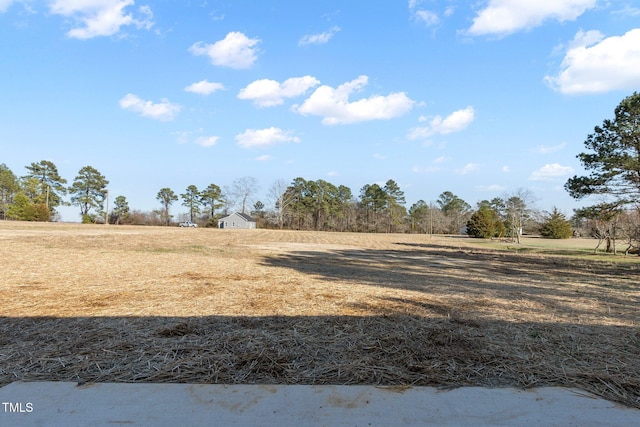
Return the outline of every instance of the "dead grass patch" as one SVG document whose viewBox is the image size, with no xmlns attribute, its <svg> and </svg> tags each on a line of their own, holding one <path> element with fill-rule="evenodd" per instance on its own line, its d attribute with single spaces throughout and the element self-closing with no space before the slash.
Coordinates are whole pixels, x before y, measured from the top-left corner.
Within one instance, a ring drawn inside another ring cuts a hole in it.
<svg viewBox="0 0 640 427">
<path fill-rule="evenodd" d="M 640 263 L 633 257 L 623 262 L 539 253 L 518 253 L 487 247 L 470 240 L 409 235 L 374 235 L 254 230 L 244 231 L 140 227 L 116 227 L 0 222 L 0 385 L 13 381 L 148 382 L 291 384 L 368 384 L 386 386 L 428 385 L 441 387 L 478 386 L 574 386 L 631 406 L 640 407 L 640 290 L 638 286 Z"/>
</svg>

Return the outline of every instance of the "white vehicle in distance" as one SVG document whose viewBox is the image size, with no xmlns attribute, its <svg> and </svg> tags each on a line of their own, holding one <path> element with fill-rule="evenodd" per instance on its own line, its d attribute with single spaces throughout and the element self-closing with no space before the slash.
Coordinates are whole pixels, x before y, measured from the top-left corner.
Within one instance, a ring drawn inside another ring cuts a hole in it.
<svg viewBox="0 0 640 427">
<path fill-rule="evenodd" d="M 179 223 L 179 227 L 191 227 L 196 228 L 199 226 L 195 223 L 193 223 L 189 221 L 185 221 L 187 222 L 183 222 Z"/>
</svg>

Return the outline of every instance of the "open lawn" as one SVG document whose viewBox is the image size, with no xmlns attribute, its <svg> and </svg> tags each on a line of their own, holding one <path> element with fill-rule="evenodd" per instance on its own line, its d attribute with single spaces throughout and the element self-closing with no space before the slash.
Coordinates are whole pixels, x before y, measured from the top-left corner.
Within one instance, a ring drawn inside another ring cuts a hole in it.
<svg viewBox="0 0 640 427">
<path fill-rule="evenodd" d="M 248 230 L 183 229 L 177 228 L 0 222 L 0 386 L 14 381 L 145 382 L 302 384 L 370 384 L 402 387 L 417 385 L 448 387 L 471 386 L 574 386 L 640 409 L 640 257 L 591 256 L 595 242 L 582 240 L 552 241 L 525 239 L 523 244 L 488 242 L 459 237 Z"/>
</svg>

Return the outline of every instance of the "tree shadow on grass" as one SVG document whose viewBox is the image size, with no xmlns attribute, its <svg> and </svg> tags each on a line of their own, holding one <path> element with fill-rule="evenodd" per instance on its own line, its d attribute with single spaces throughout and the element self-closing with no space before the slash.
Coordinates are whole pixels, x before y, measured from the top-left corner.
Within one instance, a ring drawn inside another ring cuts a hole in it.
<svg viewBox="0 0 640 427">
<path fill-rule="evenodd" d="M 346 250 L 293 252 L 262 257 L 262 265 L 290 269 L 329 285 L 333 282 L 399 292 L 374 292 L 367 301 L 343 302 L 365 315 L 278 316 L 106 317 L 0 317 L 0 385 L 16 381 L 143 382 L 259 384 L 338 384 L 413 385 L 447 387 L 474 386 L 561 386 L 576 387 L 640 409 L 640 331 L 637 326 L 639 298 L 634 269 L 610 271 L 606 264 L 565 261 L 443 247 L 400 247 L 394 250 Z M 462 299 L 482 299 L 490 312 L 492 302 L 517 299 L 536 302 L 542 315 L 523 320 L 499 317 L 475 307 L 459 306 Z M 608 324 L 586 309 L 580 309 L 572 303 L 578 298 L 610 306 L 609 317 L 626 326 Z M 575 320 L 584 315 L 588 322 Z"/>
<path fill-rule="evenodd" d="M 550 313 L 563 312 L 572 316 L 594 316 L 588 303 L 601 307 L 606 304 L 608 312 L 625 320 L 638 321 L 638 314 L 634 307 L 640 306 L 640 288 L 637 283 L 640 271 L 640 265 L 631 264 L 619 265 L 564 258 L 548 258 L 532 255 L 505 254 L 495 251 L 464 250 L 459 248 L 426 245 L 422 248 L 390 250 L 357 250 L 299 251 L 268 256 L 262 259 L 262 265 L 291 269 L 322 280 L 417 292 L 425 295 L 467 295 L 486 296 L 494 299 L 507 301 L 517 299 L 532 301 L 549 309 Z M 584 302 L 584 308 L 578 307 L 575 303 L 578 299 Z"/>
<path fill-rule="evenodd" d="M 454 318 L 416 316 L 386 312 L 367 316 L 278 316 L 244 317 L 235 316 L 157 317 L 0 318 L 0 385 L 18 381 L 121 382 L 262 384 L 323 384 L 414 385 L 452 388 L 463 386 L 513 387 L 559 386 L 576 387 L 630 406 L 640 407 L 640 333 L 637 328 L 559 323 L 514 322 L 484 319 L 472 322 Z M 435 312 L 445 313 L 447 308 L 431 304 Z"/>
</svg>

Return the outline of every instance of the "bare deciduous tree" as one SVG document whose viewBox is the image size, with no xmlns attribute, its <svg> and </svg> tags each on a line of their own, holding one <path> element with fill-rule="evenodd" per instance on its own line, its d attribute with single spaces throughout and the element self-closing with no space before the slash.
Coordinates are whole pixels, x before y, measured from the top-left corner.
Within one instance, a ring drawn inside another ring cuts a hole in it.
<svg viewBox="0 0 640 427">
<path fill-rule="evenodd" d="M 279 228 L 283 229 L 285 212 L 290 205 L 295 201 L 295 197 L 293 197 L 292 193 L 287 191 L 289 186 L 284 179 L 279 179 L 274 182 L 270 188 L 268 195 L 269 202 L 270 202 L 276 211 Z"/>
<path fill-rule="evenodd" d="M 250 205 L 251 199 L 258 191 L 258 183 L 256 178 L 247 176 L 234 180 L 229 190 L 229 196 L 235 203 L 241 207 L 241 212 L 246 214 L 246 207 Z"/>
</svg>

